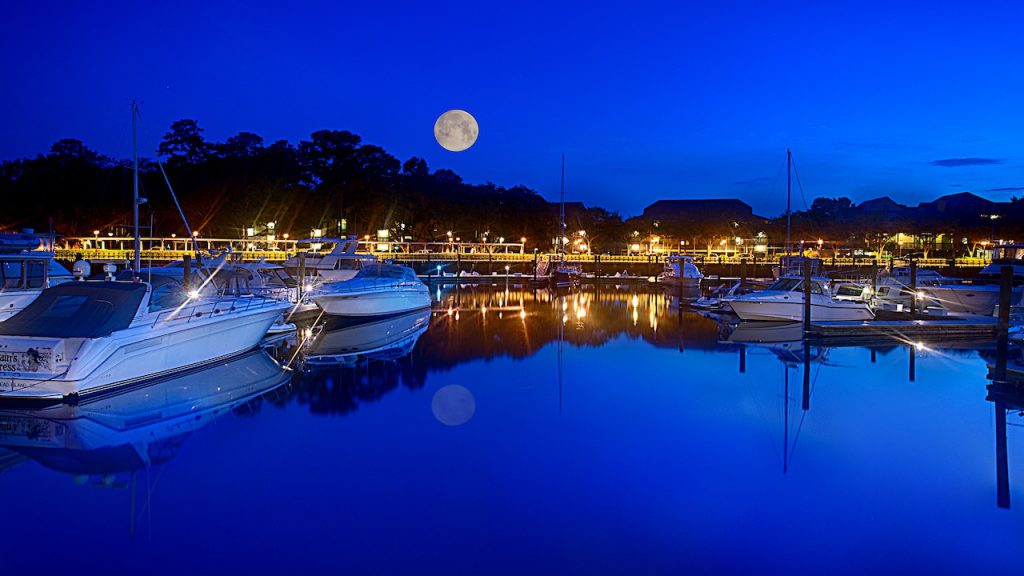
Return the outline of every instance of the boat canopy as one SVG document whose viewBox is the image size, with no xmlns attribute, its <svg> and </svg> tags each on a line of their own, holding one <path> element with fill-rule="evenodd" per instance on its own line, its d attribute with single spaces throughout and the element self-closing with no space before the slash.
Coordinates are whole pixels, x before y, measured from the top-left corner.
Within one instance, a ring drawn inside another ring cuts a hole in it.
<svg viewBox="0 0 1024 576">
<path fill-rule="evenodd" d="M 147 292 L 147 285 L 143 283 L 102 281 L 98 282 L 73 282 L 63 283 L 43 291 L 36 299 L 23 310 L 0 324 L 0 336 L 48 337 L 53 338 L 94 338 L 103 337 L 129 326 Z"/>
<path fill-rule="evenodd" d="M 375 264 L 365 266 L 359 270 L 353 279 L 389 279 L 413 281 L 419 281 L 415 271 L 410 268 L 398 265 L 388 264 Z"/>
</svg>

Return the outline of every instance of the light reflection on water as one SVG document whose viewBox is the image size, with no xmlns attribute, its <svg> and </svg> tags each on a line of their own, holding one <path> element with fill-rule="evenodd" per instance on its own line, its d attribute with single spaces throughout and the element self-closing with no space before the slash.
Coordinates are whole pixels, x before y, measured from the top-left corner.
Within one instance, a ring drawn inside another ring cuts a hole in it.
<svg viewBox="0 0 1024 576">
<path fill-rule="evenodd" d="M 0 540 L 2 573 L 27 573 L 56 549 L 85 571 L 139 568 L 167 574 L 197 563 L 239 571 L 341 569 L 356 572 L 527 573 L 729 571 L 804 573 L 922 572 L 956 573 L 1011 566 L 1022 535 L 1024 456 L 1019 456 L 1024 395 L 986 378 L 992 345 L 889 342 L 870 347 L 827 347 L 794 341 L 792 326 L 733 326 L 679 307 L 677 296 L 651 287 L 603 287 L 561 293 L 500 284 L 492 287 L 445 287 L 431 311 L 366 323 L 332 322 L 301 329 L 303 343 L 287 342 L 272 352 L 284 360 L 296 358 L 289 373 L 261 354 L 81 406 L 0 414 L 0 485 L 11 495 L 4 514 L 19 526 Z"/>
</svg>

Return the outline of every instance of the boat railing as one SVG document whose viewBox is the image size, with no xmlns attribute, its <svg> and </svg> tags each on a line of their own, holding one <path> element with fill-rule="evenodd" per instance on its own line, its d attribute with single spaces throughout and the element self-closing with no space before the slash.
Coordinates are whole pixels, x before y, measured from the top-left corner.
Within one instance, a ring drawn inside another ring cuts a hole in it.
<svg viewBox="0 0 1024 576">
<path fill-rule="evenodd" d="M 273 306 L 279 303 L 273 299 L 255 296 L 248 297 L 235 297 L 228 299 L 220 299 L 213 301 L 201 301 L 193 305 L 184 304 L 176 308 L 165 310 L 159 313 L 154 320 L 152 326 L 155 327 L 159 324 L 182 323 L 189 323 L 193 319 L 198 319 L 219 314 L 234 312 L 244 312 Z"/>
<path fill-rule="evenodd" d="M 391 278 L 380 278 L 364 277 L 357 279 L 349 280 L 344 282 L 330 283 L 320 285 L 310 294 L 319 295 L 352 293 L 387 288 L 394 288 L 398 289 L 415 287 L 424 285 L 419 279 Z"/>
</svg>

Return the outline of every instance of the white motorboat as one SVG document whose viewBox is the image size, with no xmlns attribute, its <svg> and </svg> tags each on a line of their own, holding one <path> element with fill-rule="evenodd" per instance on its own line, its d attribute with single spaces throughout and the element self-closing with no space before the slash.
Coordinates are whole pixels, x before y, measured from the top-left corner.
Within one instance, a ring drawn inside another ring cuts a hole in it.
<svg viewBox="0 0 1024 576">
<path fill-rule="evenodd" d="M 1010 266 L 1013 272 L 1014 286 L 1010 300 L 1015 303 L 1021 302 L 1024 291 L 1020 285 L 1024 278 L 1024 244 L 1008 244 L 995 247 L 992 262 L 980 271 L 978 282 L 945 283 L 920 289 L 923 297 L 930 300 L 953 314 L 993 315 L 999 302 L 999 277 L 1004 266 Z"/>
<path fill-rule="evenodd" d="M 328 315 L 341 316 L 378 316 L 402 313 L 429 307 L 431 303 L 430 291 L 411 268 L 390 264 L 374 264 L 362 267 L 351 280 L 324 284 L 311 293 L 309 298 Z"/>
<path fill-rule="evenodd" d="M 0 444 L 35 460 L 49 468 L 86 477 L 96 475 L 105 476 L 167 462 L 173 458 L 189 435 L 220 417 L 288 383 L 293 375 L 261 349 L 228 360 L 172 376 L 147 381 L 136 387 L 73 404 L 60 404 L 36 410 L 0 410 Z"/>
<path fill-rule="evenodd" d="M 935 270 L 921 268 L 917 269 L 914 281 L 914 289 L 911 288 L 910 268 L 905 266 L 895 267 L 889 272 L 881 272 L 873 296 L 869 284 L 867 288 L 868 299 L 873 308 L 900 311 L 909 310 L 912 299 L 916 298 L 922 303 L 922 307 L 928 303 L 921 289 L 955 283 L 955 281 L 945 277 Z"/>
<path fill-rule="evenodd" d="M 0 399 L 57 401 L 70 397 L 83 397 L 236 355 L 254 348 L 289 305 L 271 299 L 252 296 L 197 296 L 186 294 L 181 283 L 168 276 L 153 275 L 150 282 L 113 280 L 68 282 L 49 288 L 22 311 L 0 325 Z"/>
<path fill-rule="evenodd" d="M 73 275 L 66 269 L 54 260 L 52 251 L 43 250 L 45 240 L 29 232 L 15 234 L 0 234 L 0 323 L 21 311 L 39 296 L 44 289 L 73 279 Z"/>
<path fill-rule="evenodd" d="M 358 239 L 353 237 L 350 238 L 311 238 L 300 240 L 297 244 L 308 244 L 311 248 L 302 254 L 302 262 L 299 255 L 291 256 L 284 262 L 283 267 L 290 276 L 297 279 L 301 276 L 318 277 L 324 282 L 340 282 L 352 279 L 363 268 L 377 263 L 377 257 L 371 254 L 357 253 Z M 326 245 L 332 247 L 326 254 L 323 250 Z M 304 273 L 300 273 L 300 268 L 304 268 Z"/>
<path fill-rule="evenodd" d="M 728 284 L 721 284 L 711 289 L 707 294 L 702 296 L 689 305 L 695 308 L 715 312 L 730 312 L 731 308 L 727 302 L 731 299 L 766 287 L 768 286 L 758 283 L 734 281 Z"/>
<path fill-rule="evenodd" d="M 779 279 L 765 290 L 722 300 L 732 308 L 733 312 L 743 320 L 758 321 L 802 321 L 804 317 L 804 280 L 799 277 L 787 276 Z M 811 280 L 811 319 L 815 321 L 857 321 L 873 319 L 875 315 L 866 303 L 837 300 L 831 296 L 827 279 L 814 276 Z"/>
<path fill-rule="evenodd" d="M 692 256 L 676 255 L 670 255 L 667 259 L 664 266 L 664 271 L 657 277 L 659 282 L 675 286 L 681 285 L 685 289 L 690 288 L 695 289 L 699 288 L 703 275 L 693 261 Z"/>
<path fill-rule="evenodd" d="M 384 318 L 361 319 L 356 322 L 339 322 L 334 318 L 327 322 L 316 337 L 310 340 L 304 355 L 304 362 L 308 365 L 335 364 L 347 364 L 362 359 L 383 359 L 402 356 L 410 352 L 418 339 L 427 329 L 431 312 L 429 308 Z"/>
<path fill-rule="evenodd" d="M 257 262 L 235 264 L 235 268 L 247 272 L 249 276 L 249 286 L 253 294 L 271 298 L 288 303 L 292 306 L 288 317 L 316 310 L 317 306 L 306 298 L 306 294 L 310 290 L 311 284 L 308 280 L 304 287 L 306 291 L 300 291 L 299 281 L 289 275 L 283 266 L 270 263 L 261 260 Z"/>
</svg>

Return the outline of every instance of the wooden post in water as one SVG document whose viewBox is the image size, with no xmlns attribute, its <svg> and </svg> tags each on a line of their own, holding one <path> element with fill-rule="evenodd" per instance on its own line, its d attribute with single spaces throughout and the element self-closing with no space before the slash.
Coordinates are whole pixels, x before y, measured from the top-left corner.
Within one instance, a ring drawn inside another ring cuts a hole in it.
<svg viewBox="0 0 1024 576">
<path fill-rule="evenodd" d="M 305 253 L 301 252 L 298 255 L 298 284 L 297 291 L 298 301 L 301 301 L 304 294 L 305 282 Z"/>
<path fill-rule="evenodd" d="M 186 253 L 183 257 L 183 283 L 185 292 L 188 293 L 190 286 L 191 275 L 192 261 L 191 254 Z"/>
<path fill-rule="evenodd" d="M 1006 509 L 1010 509 L 1010 495 L 1008 469 L 1006 406 L 1003 401 L 995 400 L 996 422 L 996 444 L 997 476 L 997 507 Z"/>
<path fill-rule="evenodd" d="M 916 352 L 917 348 L 915 344 L 909 344 L 909 382 L 915 382 L 916 378 Z"/>
<path fill-rule="evenodd" d="M 456 257 L 456 261 L 457 265 L 456 270 L 456 277 L 462 276 L 461 275 L 461 250 L 457 248 Z"/>
<path fill-rule="evenodd" d="M 747 271 L 747 262 L 746 258 L 741 258 L 740 265 L 740 273 L 739 277 L 740 279 L 740 286 L 746 283 Z"/>
<path fill-rule="evenodd" d="M 917 314 L 917 291 L 916 287 L 917 271 L 917 264 L 915 259 L 911 259 L 909 264 L 910 272 L 910 283 L 911 297 L 910 312 L 912 317 Z"/>
<path fill-rule="evenodd" d="M 803 262 L 804 292 L 803 322 L 804 326 L 804 333 L 805 339 L 811 328 L 811 284 L 812 280 L 811 269 L 811 260 L 808 259 Z"/>
<path fill-rule="evenodd" d="M 1000 277 L 1000 288 L 997 333 L 997 359 L 994 376 L 995 380 L 1005 382 L 1006 378 L 1009 319 L 1011 306 L 1013 271 L 1012 266 L 1002 266 Z"/>
<path fill-rule="evenodd" d="M 537 270 L 539 263 L 539 253 L 535 248 L 534 254 L 533 277 L 534 282 L 538 281 L 537 280 Z"/>
<path fill-rule="evenodd" d="M 803 384 L 802 409 L 806 411 L 810 408 L 810 343 L 805 339 L 803 345 Z"/>
<path fill-rule="evenodd" d="M 872 262 L 871 272 L 872 284 L 872 298 L 876 297 L 877 290 L 878 272 L 878 262 L 875 258 Z"/>
</svg>

